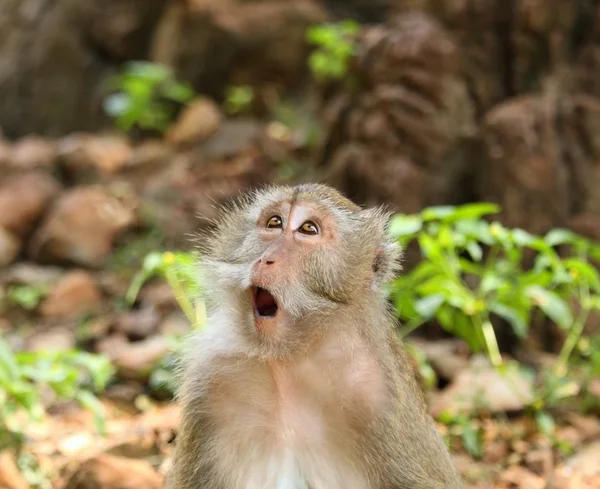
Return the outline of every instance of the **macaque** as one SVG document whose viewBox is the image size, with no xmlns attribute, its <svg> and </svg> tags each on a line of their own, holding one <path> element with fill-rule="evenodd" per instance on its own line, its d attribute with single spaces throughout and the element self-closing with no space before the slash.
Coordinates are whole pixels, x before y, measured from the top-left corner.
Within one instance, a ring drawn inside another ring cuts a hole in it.
<svg viewBox="0 0 600 489">
<path fill-rule="evenodd" d="M 410 362 L 395 333 L 383 286 L 398 272 L 400 251 L 386 233 L 389 214 L 381 209 L 362 209 L 327 185 L 307 184 L 293 187 L 274 187 L 256 192 L 224 210 L 213 231 L 204 241 L 202 268 L 207 292 L 208 324 L 186 341 L 179 397 L 182 413 L 173 462 L 167 480 L 167 489 L 456 489 L 464 487 L 447 450 L 428 413 Z"/>
</svg>

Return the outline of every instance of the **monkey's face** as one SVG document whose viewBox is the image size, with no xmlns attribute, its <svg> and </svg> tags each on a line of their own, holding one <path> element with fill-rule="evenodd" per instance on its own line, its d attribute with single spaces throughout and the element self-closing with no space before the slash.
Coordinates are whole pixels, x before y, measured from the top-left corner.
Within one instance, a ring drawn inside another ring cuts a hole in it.
<svg viewBox="0 0 600 489">
<path fill-rule="evenodd" d="M 378 285 L 377 277 L 385 273 L 382 258 L 393 251 L 385 241 L 384 230 L 387 216 L 377 210 L 362 210 L 328 187 L 313 185 L 291 188 L 285 187 L 258 194 L 244 205 L 228 212 L 219 224 L 217 231 L 209 241 L 207 264 L 212 283 L 208 284 L 216 306 L 220 304 L 238 316 L 236 320 L 258 341 L 269 344 L 287 344 L 291 347 L 315 333 L 315 329 L 328 324 L 326 319 L 351 302 L 370 300 Z"/>
</svg>

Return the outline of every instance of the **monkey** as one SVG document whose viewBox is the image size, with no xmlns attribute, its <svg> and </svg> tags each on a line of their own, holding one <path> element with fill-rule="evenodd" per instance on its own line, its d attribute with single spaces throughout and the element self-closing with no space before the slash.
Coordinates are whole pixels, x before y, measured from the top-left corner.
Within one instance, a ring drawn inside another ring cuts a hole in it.
<svg viewBox="0 0 600 489">
<path fill-rule="evenodd" d="M 272 186 L 251 192 L 224 207 L 213 228 L 200 244 L 202 273 L 208 321 L 186 340 L 179 373 L 180 381 L 176 399 L 182 406 L 172 463 L 166 477 L 166 489 L 459 489 L 464 487 L 445 444 L 428 413 L 423 394 L 395 328 L 395 323 L 385 288 L 400 270 L 401 250 L 387 232 L 391 213 L 382 207 L 361 208 L 337 190 L 317 182 L 293 186 Z"/>
</svg>

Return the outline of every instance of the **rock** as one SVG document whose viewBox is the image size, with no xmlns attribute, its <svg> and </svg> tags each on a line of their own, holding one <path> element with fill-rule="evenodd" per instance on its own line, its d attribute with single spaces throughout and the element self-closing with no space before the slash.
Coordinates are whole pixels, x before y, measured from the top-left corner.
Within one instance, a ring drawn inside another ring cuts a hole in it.
<svg viewBox="0 0 600 489">
<path fill-rule="evenodd" d="M 2 139 L 0 133 L 0 169 L 4 170 L 5 168 L 7 171 L 10 163 L 11 145 L 6 141 Z"/>
<path fill-rule="evenodd" d="M 142 487 L 146 489 L 163 489 L 163 477 L 146 461 L 103 454 L 84 461 L 68 481 L 64 489 L 138 489 Z"/>
<path fill-rule="evenodd" d="M 202 142 L 217 132 L 222 119 L 222 115 L 218 105 L 210 99 L 205 97 L 201 97 L 194 100 L 184 108 L 177 120 L 169 129 L 166 136 L 167 141 L 176 144 L 186 144 Z"/>
<path fill-rule="evenodd" d="M 600 487 L 600 465 L 598 462 L 600 459 L 600 439 L 580 449 L 579 452 L 557 468 L 549 480 L 548 489 L 595 489 Z"/>
<path fill-rule="evenodd" d="M 107 135 L 95 136 L 84 134 L 73 134 L 59 141 L 58 146 L 58 152 L 67 171 L 78 181 L 97 180 L 99 176 L 103 176 L 115 174 L 127 164 L 133 154 L 133 150 L 127 138 L 120 135 Z"/>
<path fill-rule="evenodd" d="M 108 356 L 111 360 L 115 358 L 124 350 L 129 346 L 129 342 L 127 338 L 124 334 L 112 334 L 112 335 L 102 338 L 96 343 L 95 348 L 95 352 Z"/>
<path fill-rule="evenodd" d="M 352 75 L 360 80 L 359 88 L 350 93 L 342 88 L 329 99 L 324 111 L 326 135 L 319 158 L 325 169 L 325 180 L 362 205 L 390 204 L 392 208 L 407 213 L 420 211 L 425 206 L 463 201 L 469 197 L 461 194 L 462 184 L 467 174 L 472 151 L 470 142 L 476 132 L 475 116 L 468 88 L 461 76 L 457 62 L 457 47 L 447 31 L 439 22 L 421 12 L 414 11 L 392 16 L 387 23 L 364 27 L 357 38 L 357 55 L 351 67 Z"/>
<path fill-rule="evenodd" d="M 14 283 L 22 285 L 33 286 L 47 285 L 58 280 L 63 273 L 62 269 L 58 267 L 43 266 L 29 262 L 19 262 L 6 271 L 1 278 L 4 283 Z"/>
<path fill-rule="evenodd" d="M 0 226 L 20 237 L 26 237 L 33 229 L 50 203 L 58 194 L 60 190 L 60 185 L 55 179 L 45 173 L 37 172 L 29 172 L 21 174 L 14 175 L 0 184 Z"/>
<path fill-rule="evenodd" d="M 151 305 L 145 305 L 141 309 L 123 313 L 118 316 L 115 322 L 115 327 L 118 332 L 122 332 L 131 340 L 136 340 L 143 339 L 155 333 L 158 328 L 160 317 L 156 309 Z"/>
<path fill-rule="evenodd" d="M 10 157 L 10 165 L 18 169 L 26 170 L 38 168 L 47 169 L 52 167 L 57 161 L 57 156 L 56 143 L 52 140 L 35 136 L 29 136 L 20 140 L 13 145 Z"/>
<path fill-rule="evenodd" d="M 546 483 L 544 479 L 525 468 L 520 466 L 511 466 L 509 469 L 502 473 L 495 487 L 498 489 L 544 489 Z"/>
<path fill-rule="evenodd" d="M 114 363 L 118 370 L 120 376 L 129 379 L 143 379 L 147 377 L 159 361 L 169 352 L 170 348 L 169 342 L 165 337 L 159 336 L 155 336 L 139 342 L 131 343 L 124 345 L 117 351 L 115 355 L 111 355 Z"/>
<path fill-rule="evenodd" d="M 512 367 L 502 374 L 495 370 L 486 360 L 475 357 L 469 368 L 460 372 L 449 386 L 441 392 L 432 408 L 432 414 L 437 415 L 444 411 L 472 413 L 480 409 L 495 413 L 517 411 L 521 410 L 533 400 L 533 381 Z"/>
<path fill-rule="evenodd" d="M 139 296 L 140 302 L 147 302 L 161 312 L 166 312 L 171 311 L 178 306 L 172 287 L 165 281 L 158 281 L 156 282 L 150 283 L 144 286 L 140 292 Z"/>
<path fill-rule="evenodd" d="M 428 361 L 437 374 L 442 378 L 448 380 L 452 380 L 463 370 L 469 368 L 468 349 L 463 341 L 451 339 L 447 340 L 427 341 L 414 339 L 413 341 L 424 353 Z"/>
<path fill-rule="evenodd" d="M 9 139 L 33 133 L 43 134 L 52 137 L 60 137 L 75 131 L 94 131 L 103 127 L 114 127 L 114 123 L 104 112 L 101 107 L 109 78 L 119 72 L 125 59 L 146 59 L 154 27 L 168 0 L 107 0 L 100 3 L 90 0 L 60 2 L 44 8 L 44 3 L 35 0 L 25 8 L 22 0 L 6 0 L 0 22 L 0 32 L 5 34 L 0 41 L 0 57 L 3 61 L 0 80 L 3 96 L 0 102 L 0 124 Z"/>
<path fill-rule="evenodd" d="M 297 87 L 302 83 L 308 70 L 306 59 L 310 48 L 306 42 L 306 29 L 313 24 L 327 21 L 328 14 L 315 0 L 296 0 L 292 2 L 284 0 L 251 1 L 237 0 L 206 0 L 199 2 L 170 2 L 157 27 L 150 56 L 151 60 L 171 66 L 195 87 L 202 87 L 201 92 L 217 98 L 222 96 L 223 86 L 237 85 Z M 210 63 L 197 62 L 209 59 Z"/>
<path fill-rule="evenodd" d="M 230 158 L 255 145 L 260 139 L 264 132 L 264 126 L 255 120 L 249 119 L 237 119 L 223 122 L 219 131 L 202 146 L 201 153 L 211 159 L 217 159 Z"/>
<path fill-rule="evenodd" d="M 42 315 L 48 317 L 75 317 L 92 311 L 98 306 L 102 299 L 102 296 L 93 277 L 85 271 L 77 270 L 66 274 L 57 281 L 48 295 L 41 304 L 40 309 Z"/>
<path fill-rule="evenodd" d="M 114 241 L 118 234 L 129 227 L 134 221 L 135 216 L 132 210 L 121 201 L 102 188 L 94 187 L 78 187 L 62 195 L 51 209 L 42 226 L 37 232 L 30 247 L 30 253 L 38 261 L 43 263 L 54 262 L 68 262 L 93 267 L 100 267 L 109 256 Z"/>
<path fill-rule="evenodd" d="M 17 256 L 21 248 L 21 244 L 19 240 L 11 233 L 4 228 L 0 226 L 0 267 L 3 267 L 13 262 Z"/>
<path fill-rule="evenodd" d="M 172 335 L 179 336 L 187 334 L 190 331 L 191 325 L 189 321 L 184 314 L 178 312 L 173 312 L 166 317 L 161 324 L 159 330 L 162 335 Z"/>
<path fill-rule="evenodd" d="M 530 450 L 525 453 L 525 462 L 529 469 L 535 473 L 547 479 L 551 473 L 554 467 L 554 457 L 551 448 L 543 448 L 545 449 Z"/>
<path fill-rule="evenodd" d="M 66 328 L 54 328 L 44 332 L 35 332 L 26 340 L 25 345 L 26 349 L 30 351 L 46 351 L 69 350 L 75 348 L 76 344 L 75 337 L 72 331 Z"/>
<path fill-rule="evenodd" d="M 578 453 L 569 459 L 564 465 L 562 469 L 563 472 L 567 472 L 576 473 L 582 475 L 600 475 L 600 440 L 596 440 L 581 448 Z"/>
<path fill-rule="evenodd" d="M 0 489 L 29 489 L 30 486 L 21 474 L 16 464 L 13 454 L 7 450 L 0 452 Z"/>
<path fill-rule="evenodd" d="M 567 418 L 568 422 L 580 432 L 584 440 L 589 440 L 600 436 L 600 419 L 594 416 L 584 416 L 574 412 L 568 414 Z"/>
</svg>

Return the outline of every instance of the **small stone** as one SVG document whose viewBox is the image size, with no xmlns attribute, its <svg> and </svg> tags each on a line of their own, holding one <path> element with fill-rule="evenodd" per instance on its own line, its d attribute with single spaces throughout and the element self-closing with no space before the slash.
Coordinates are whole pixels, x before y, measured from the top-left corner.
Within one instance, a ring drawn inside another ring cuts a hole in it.
<svg viewBox="0 0 600 489">
<path fill-rule="evenodd" d="M 28 136 L 18 141 L 13 145 L 10 157 L 10 164 L 14 167 L 20 169 L 47 168 L 51 168 L 57 161 L 57 151 L 55 142 L 49 139 L 36 136 Z"/>
<path fill-rule="evenodd" d="M 211 159 L 230 158 L 235 156 L 250 148 L 261 140 L 264 134 L 264 126 L 255 120 L 251 119 L 237 119 L 223 122 L 219 131 L 202 146 L 202 153 Z"/>
<path fill-rule="evenodd" d="M 60 185 L 55 179 L 45 173 L 37 172 L 28 172 L 10 177 L 0 185 L 0 226 L 20 237 L 25 237 L 32 231 L 46 209 L 51 200 L 57 196 L 60 190 Z"/>
<path fill-rule="evenodd" d="M 572 473 L 589 476 L 596 475 L 600 475 L 600 440 L 597 440 L 581 448 L 577 454 L 572 457 L 564 464 L 564 468 Z"/>
<path fill-rule="evenodd" d="M 112 357 L 121 377 L 134 380 L 146 378 L 161 359 L 169 352 L 170 346 L 167 339 L 161 336 L 155 336 L 145 340 L 125 345 Z"/>
<path fill-rule="evenodd" d="M 189 321 L 183 313 L 177 312 L 173 312 L 166 317 L 161 324 L 159 330 L 162 335 L 170 335 L 181 336 L 186 334 L 190 331 L 191 325 Z"/>
<path fill-rule="evenodd" d="M 77 177 L 83 177 L 87 175 L 101 174 L 110 175 L 116 173 L 126 165 L 133 154 L 133 150 L 127 138 L 120 135 L 102 135 L 98 136 L 83 134 L 73 134 L 60 141 L 58 147 L 59 153 L 67 170 Z"/>
<path fill-rule="evenodd" d="M 6 283 L 13 283 L 30 286 L 41 286 L 53 283 L 60 278 L 64 271 L 60 267 L 44 266 L 29 262 L 18 262 L 7 271 L 2 278 Z"/>
<path fill-rule="evenodd" d="M 0 267 L 6 266 L 13 262 L 19 253 L 21 248 L 21 244 L 18 238 L 4 228 L 0 226 Z"/>
<path fill-rule="evenodd" d="M 193 101 L 186 107 L 182 111 L 176 122 L 171 127 L 168 131 L 166 137 L 167 141 L 176 144 L 187 144 L 200 142 L 207 139 L 218 131 L 222 119 L 222 115 L 218 105 L 208 98 L 200 97 Z"/>
<path fill-rule="evenodd" d="M 5 489 L 29 489 L 30 486 L 21 474 L 16 464 L 13 454 L 10 451 L 6 450 L 0 453 L 0 488 Z"/>
<path fill-rule="evenodd" d="M 56 328 L 51 330 L 43 332 L 35 332 L 31 337 L 27 339 L 25 345 L 27 350 L 32 351 L 51 351 L 68 350 L 74 348 L 76 343 L 75 338 L 72 332 L 65 328 Z"/>
<path fill-rule="evenodd" d="M 97 353 L 104 354 L 112 360 L 117 357 L 120 353 L 128 347 L 129 343 L 127 337 L 123 334 L 113 334 L 101 339 L 97 342 L 95 346 L 95 350 Z"/>
<path fill-rule="evenodd" d="M 535 473 L 545 478 L 549 476 L 554 467 L 554 459 L 552 451 L 549 447 L 548 449 L 531 450 L 525 454 L 525 461 L 527 466 Z"/>
<path fill-rule="evenodd" d="M 478 362 L 475 356 L 469 368 L 458 373 L 453 381 L 438 397 L 432 411 L 435 415 L 447 410 L 453 412 L 474 412 L 479 409 L 483 409 L 493 413 L 520 411 L 533 400 L 533 381 L 513 368 L 509 369 L 504 373 L 497 372 L 487 361 Z"/>
<path fill-rule="evenodd" d="M 133 211 L 120 200 L 102 188 L 92 187 L 78 187 L 62 195 L 51 210 L 45 221 L 34 237 L 30 250 L 33 257 L 38 261 L 46 263 L 48 262 L 65 261 L 91 267 L 100 267 L 110 255 L 114 241 L 119 234 L 133 224 L 135 217 Z"/>
<path fill-rule="evenodd" d="M 524 467 L 520 466 L 511 466 L 509 469 L 502 473 L 496 486 L 499 489 L 544 489 L 545 485 L 545 480 L 541 477 L 535 474 Z"/>
<path fill-rule="evenodd" d="M 442 379 L 453 380 L 461 371 L 469 368 L 468 350 L 462 341 L 450 339 L 450 340 L 429 341 L 415 340 L 414 343 L 422 350 L 431 366 Z"/>
<path fill-rule="evenodd" d="M 146 461 L 103 454 L 83 462 L 66 484 L 66 489 L 136 489 L 140 488 L 149 489 L 163 489 L 163 477 Z"/>
<path fill-rule="evenodd" d="M 600 437 L 600 420 L 595 416 L 587 416 L 581 415 L 577 413 L 570 413 L 567 417 L 568 422 L 580 432 L 584 440 L 587 440 L 595 438 Z"/>
<path fill-rule="evenodd" d="M 42 315 L 48 317 L 71 317 L 78 316 L 93 311 L 102 300 L 102 296 L 93 277 L 85 271 L 79 270 L 67 273 L 56 282 L 49 294 L 41 304 L 40 309 Z"/>
<path fill-rule="evenodd" d="M 159 315 L 155 308 L 150 305 L 146 305 L 140 309 L 127 312 L 122 314 L 116 319 L 115 326 L 117 330 L 122 332 L 132 340 L 141 339 L 148 337 L 157 331 L 160 319 Z"/>
</svg>

